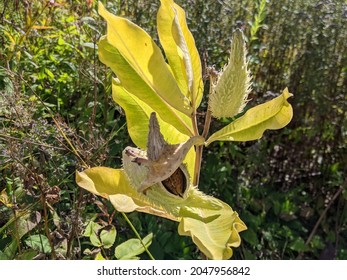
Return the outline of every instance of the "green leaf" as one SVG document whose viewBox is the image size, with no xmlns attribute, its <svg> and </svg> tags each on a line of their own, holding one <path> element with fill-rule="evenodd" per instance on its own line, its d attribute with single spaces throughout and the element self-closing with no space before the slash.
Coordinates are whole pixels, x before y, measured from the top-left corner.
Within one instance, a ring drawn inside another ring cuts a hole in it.
<svg viewBox="0 0 347 280">
<path fill-rule="evenodd" d="M 265 103 L 249 109 L 245 114 L 209 137 L 205 144 L 208 145 L 215 141 L 249 141 L 261 138 L 265 130 L 270 129 L 279 129 L 284 127 L 291 121 L 293 114 L 293 110 L 287 99 L 293 95 L 287 91 L 289 90 L 286 88 L 281 95 Z"/>
<path fill-rule="evenodd" d="M 96 232 L 98 232 L 98 231 L 101 227 L 102 226 L 92 221 L 90 221 L 86 227 L 84 232 L 82 236 L 89 237 Z"/>
<path fill-rule="evenodd" d="M 66 43 L 64 39 L 61 37 L 59 37 L 58 40 L 58 45 L 64 45 Z"/>
<path fill-rule="evenodd" d="M 145 248 L 147 248 L 151 245 L 152 241 L 153 235 L 154 234 L 150 233 L 142 240 L 143 244 L 141 242 L 139 239 L 130 239 L 117 246 L 115 250 L 115 255 L 117 259 L 121 260 L 140 259 L 137 256 L 145 252 Z M 145 247 L 143 246 L 144 243 Z"/>
<path fill-rule="evenodd" d="M 117 49 L 121 55 L 128 63 L 137 74 L 162 100 L 179 111 L 189 116 L 192 114 L 193 110 L 189 101 L 180 90 L 173 75 L 165 61 L 160 49 L 145 31 L 133 23 L 126 19 L 114 15 L 108 12 L 99 1 L 99 13 L 107 22 L 107 42 Z M 116 73 L 119 78 L 119 71 Z M 126 83 L 120 79 L 123 84 Z"/>
<path fill-rule="evenodd" d="M 110 225 L 103 228 L 100 233 L 100 239 L 102 243 L 103 247 L 107 249 L 112 247 L 115 241 L 117 232 L 115 227 L 112 225 Z"/>
<path fill-rule="evenodd" d="M 90 240 L 93 245 L 97 247 L 101 247 L 102 246 L 102 242 L 100 240 L 99 236 L 99 232 L 102 227 L 102 226 L 92 221 L 90 221 L 87 226 L 84 233 L 84 236 L 89 237 Z"/>
<path fill-rule="evenodd" d="M 243 248 L 243 251 L 242 249 L 244 256 L 244 260 L 257 260 L 257 258 L 254 254 L 247 250 L 248 249 Z"/>
<path fill-rule="evenodd" d="M 23 260 L 32 260 L 36 255 L 37 257 L 38 253 L 36 250 L 32 249 L 28 249 L 28 250 L 23 251 L 21 254 L 16 257 L 16 259 Z"/>
<path fill-rule="evenodd" d="M 17 251 L 18 245 L 18 241 L 16 240 L 14 240 L 10 243 L 9 243 L 3 251 L 3 252 L 7 257 L 7 259 L 14 259 L 15 256 Z"/>
<path fill-rule="evenodd" d="M 288 247 L 294 251 L 301 252 L 307 251 L 309 248 L 305 243 L 305 242 L 301 237 L 297 237 L 295 240 L 288 244 Z"/>
<path fill-rule="evenodd" d="M 161 0 L 161 5 L 157 15 L 157 25 L 159 38 L 162 45 L 171 68 L 178 84 L 182 92 L 189 98 L 195 109 L 199 106 L 202 97 L 203 91 L 202 73 L 200 57 L 196 47 L 194 39 L 187 25 L 184 10 L 172 0 Z"/>
<path fill-rule="evenodd" d="M 54 79 L 55 76 L 54 75 L 48 68 L 45 68 L 44 71 L 51 79 Z"/>
<path fill-rule="evenodd" d="M 192 123 L 189 117 L 175 109 L 159 97 L 136 72 L 115 47 L 108 43 L 106 37 L 103 37 L 99 42 L 99 58 L 103 63 L 111 68 L 113 72 L 117 73 L 117 77 L 121 81 L 113 80 L 112 85 L 112 93 L 114 100 L 122 106 L 121 102 L 124 98 L 124 94 L 130 93 L 135 96 L 149 107 L 152 111 L 156 111 L 159 116 L 166 122 L 173 126 L 182 133 L 189 136 L 193 135 Z M 140 121 L 140 118 L 136 119 Z"/>
<path fill-rule="evenodd" d="M 21 238 L 30 231 L 36 227 L 39 223 L 41 219 L 41 215 L 40 213 L 36 211 L 29 214 L 29 213 L 22 216 L 17 220 L 16 224 L 12 225 L 13 229 L 15 229 L 17 234 L 18 234 L 18 237 Z"/>
<path fill-rule="evenodd" d="M 0 250 L 0 260 L 9 260 L 8 256 L 6 254 Z"/>
<path fill-rule="evenodd" d="M 102 245 L 102 244 L 98 235 L 96 234 L 98 233 L 93 232 L 95 233 L 92 233 L 90 237 L 89 237 L 91 242 L 93 246 L 97 247 L 101 247 Z"/>
<path fill-rule="evenodd" d="M 259 244 L 259 240 L 255 231 L 251 228 L 249 229 L 243 233 L 242 234 L 242 238 L 252 245 L 255 246 L 257 246 Z"/>
<path fill-rule="evenodd" d="M 51 253 L 51 246 L 50 246 L 48 238 L 44 235 L 38 234 L 39 235 L 34 235 L 30 236 L 25 240 L 25 244 L 31 248 L 47 254 Z"/>
</svg>

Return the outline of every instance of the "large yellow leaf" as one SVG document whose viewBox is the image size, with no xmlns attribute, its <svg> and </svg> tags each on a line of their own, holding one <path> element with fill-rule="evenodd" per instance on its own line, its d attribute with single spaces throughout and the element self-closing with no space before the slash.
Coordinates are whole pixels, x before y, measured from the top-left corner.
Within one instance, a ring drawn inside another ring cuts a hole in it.
<svg viewBox="0 0 347 280">
<path fill-rule="evenodd" d="M 287 99 L 293 95 L 287 91 L 289 90 L 286 88 L 281 95 L 265 103 L 249 109 L 245 114 L 209 137 L 205 144 L 208 145 L 214 141 L 249 141 L 259 139 L 263 134 L 265 130 L 270 129 L 274 130 L 282 128 L 288 124 L 291 120 L 293 115 L 293 110 Z"/>
<path fill-rule="evenodd" d="M 186 207 L 181 210 L 180 214 L 185 217 L 179 225 L 178 231 L 180 235 L 192 236 L 193 240 L 209 259 L 228 259 L 232 257 L 232 251 L 231 247 L 237 247 L 241 244 L 241 239 L 238 233 L 247 229 L 247 228 L 236 212 L 234 212 L 228 204 L 223 203 L 223 208 L 218 211 L 218 217 L 209 221 L 203 222 L 199 219 L 194 218 L 194 216 L 190 215 Z M 210 212 L 211 215 L 216 214 L 215 210 L 204 210 L 205 213 Z M 211 200 L 216 198 L 209 197 Z M 195 230 L 200 227 L 199 231 Z"/>
<path fill-rule="evenodd" d="M 183 133 L 183 134 L 192 136 L 193 132 L 191 120 L 189 117 L 178 111 L 162 100 L 144 81 L 134 70 L 115 47 L 108 43 L 106 37 L 102 37 L 99 42 L 99 58 L 104 64 L 110 67 L 113 72 L 117 73 L 118 78 L 121 82 L 121 86 L 127 91 L 145 102 L 148 106 L 152 108 L 152 111 L 156 111 L 159 116 L 164 120 L 169 123 Z M 116 102 L 117 91 L 113 91 L 113 96 Z"/>
<path fill-rule="evenodd" d="M 240 238 L 239 233 L 247 228 L 235 212 L 228 205 L 217 199 L 204 194 L 194 187 L 189 187 L 187 198 L 173 197 L 164 190 L 156 185 L 147 190 L 146 195 L 137 192 L 135 188 L 131 186 L 123 170 L 119 170 L 103 167 L 95 167 L 76 174 L 76 181 L 79 186 L 93 193 L 101 196 L 110 200 L 114 207 L 119 211 L 127 212 L 136 211 L 144 212 L 180 222 L 178 232 L 182 235 L 191 236 L 193 241 L 206 256 L 212 259 L 229 259 L 232 255 L 232 251 L 231 247 L 238 247 L 240 244 Z"/>
<path fill-rule="evenodd" d="M 199 106 L 202 97 L 203 91 L 202 73 L 200 57 L 195 44 L 194 38 L 189 30 L 186 22 L 184 10 L 172 0 L 161 0 L 161 5 L 157 15 L 157 25 L 159 38 L 162 45 L 169 63 L 182 92 L 189 98 L 195 109 Z"/>
<path fill-rule="evenodd" d="M 130 184 L 123 170 L 115 169 L 104 167 L 94 167 L 81 172 L 76 172 L 76 183 L 81 187 L 92 193 L 110 200 L 115 209 L 121 212 L 127 212 L 138 211 L 156 215 L 162 217 L 177 221 L 177 217 L 167 213 L 164 209 L 158 206 L 152 205 L 150 201 L 144 195 L 137 192 Z"/>
<path fill-rule="evenodd" d="M 113 98 L 124 110 L 126 115 L 128 132 L 132 140 L 136 146 L 146 151 L 149 120 L 150 115 L 154 110 L 134 95 L 128 92 L 119 84 L 114 81 L 112 85 Z M 166 142 L 170 144 L 176 144 L 184 142 L 189 139 L 189 136 L 183 134 L 172 125 L 166 122 L 159 116 L 157 116 L 159 123 L 161 132 L 164 136 Z M 189 173 L 192 179 L 194 170 L 195 160 L 195 152 L 194 148 L 191 148 L 184 161 L 187 167 Z"/>
<path fill-rule="evenodd" d="M 193 110 L 189 101 L 180 90 L 173 75 L 165 61 L 163 56 L 159 48 L 148 34 L 142 29 L 128 20 L 114 15 L 108 12 L 99 1 L 99 13 L 107 22 L 107 42 L 117 49 L 122 56 L 133 69 L 143 80 L 163 101 L 180 111 L 189 116 L 192 114 Z M 146 101 L 143 95 L 142 101 Z"/>
</svg>

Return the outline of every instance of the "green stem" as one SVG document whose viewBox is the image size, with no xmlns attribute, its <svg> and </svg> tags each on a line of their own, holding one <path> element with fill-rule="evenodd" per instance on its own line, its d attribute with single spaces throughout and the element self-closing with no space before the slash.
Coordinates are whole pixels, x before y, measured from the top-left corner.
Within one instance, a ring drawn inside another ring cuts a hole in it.
<svg viewBox="0 0 347 280">
<path fill-rule="evenodd" d="M 197 147 L 196 152 L 196 156 L 194 174 L 193 185 L 198 187 L 201 168 L 202 158 L 203 149 L 204 145 L 201 145 Z M 206 140 L 209 131 L 212 115 L 211 111 L 208 106 L 207 112 L 206 112 L 204 128 L 201 136 Z M 210 82 L 209 95 L 211 95 L 212 91 L 213 82 L 215 78 L 210 73 Z"/>
<path fill-rule="evenodd" d="M 126 221 L 133 231 L 138 239 L 139 239 L 144 248 L 151 260 L 155 260 L 153 256 L 143 242 L 143 241 L 139 234 L 127 216 L 124 212 L 121 212 L 121 213 Z"/>
</svg>

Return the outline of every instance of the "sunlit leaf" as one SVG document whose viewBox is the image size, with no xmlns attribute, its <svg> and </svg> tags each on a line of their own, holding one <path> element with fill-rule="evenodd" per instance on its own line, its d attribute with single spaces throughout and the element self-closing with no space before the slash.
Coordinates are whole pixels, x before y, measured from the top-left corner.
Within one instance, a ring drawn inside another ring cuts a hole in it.
<svg viewBox="0 0 347 280">
<path fill-rule="evenodd" d="M 163 47 L 168 61 L 182 92 L 190 99 L 195 108 L 197 108 L 201 101 L 203 91 L 202 72 L 200 58 L 192 35 L 187 26 L 184 10 L 171 0 L 161 0 L 161 5 L 158 12 L 157 19 L 158 33 L 161 44 Z"/>
<path fill-rule="evenodd" d="M 149 122 L 149 118 L 152 110 L 147 104 L 132 94 L 128 92 L 122 87 L 115 83 L 113 83 L 113 97 L 116 102 L 121 105 L 125 112 L 127 120 L 127 126 L 130 137 L 136 146 L 144 150 L 146 149 Z M 170 144 L 175 144 L 184 142 L 190 138 L 187 135 L 183 134 L 172 125 L 166 122 L 159 116 L 157 118 L 159 122 L 161 133 L 165 136 L 165 140 Z M 184 162 L 187 166 L 188 172 L 192 178 L 195 162 L 195 151 L 193 147 L 187 155 Z"/>
<path fill-rule="evenodd" d="M 0 202 L 5 205 L 5 206 L 9 208 L 12 207 L 13 207 L 13 205 L 10 201 L 9 197 L 8 197 L 6 188 L 5 188 L 1 191 L 0 196 Z"/>
<path fill-rule="evenodd" d="M 145 248 L 147 248 L 151 245 L 153 236 L 152 232 L 142 239 L 143 245 L 139 239 L 130 239 L 117 246 L 115 250 L 115 255 L 117 259 L 122 260 L 139 259 L 138 255 L 139 255 L 145 252 Z"/>
<path fill-rule="evenodd" d="M 102 254 L 101 252 L 98 252 L 95 257 L 94 259 L 97 260 L 105 260 L 105 259 Z"/>
<path fill-rule="evenodd" d="M 184 235 L 191 236 L 192 240 L 207 257 L 211 259 L 228 259 L 232 257 L 233 252 L 231 247 L 237 247 L 241 244 L 241 239 L 238 233 L 247 229 L 247 228 L 236 212 L 233 211 L 230 206 L 218 200 L 222 207 L 217 210 L 201 208 L 197 210 L 201 213 L 199 216 L 195 216 L 188 212 L 186 207 L 182 209 L 180 213 L 183 217 L 179 225 L 178 231 L 180 235 Z M 208 197 L 211 201 L 216 199 L 212 197 Z"/>
<path fill-rule="evenodd" d="M 76 181 L 79 186 L 89 191 L 90 192 L 110 200 L 115 209 L 119 211 L 126 212 L 138 211 L 152 214 L 177 221 L 177 218 L 171 214 L 166 212 L 163 208 L 150 202 L 146 196 L 137 192 L 130 184 L 123 170 L 115 169 L 104 167 L 96 167 L 85 170 L 85 171 L 76 173 Z"/>
<path fill-rule="evenodd" d="M 232 251 L 231 247 L 237 247 L 240 243 L 240 239 L 239 232 L 245 230 L 246 226 L 238 217 L 237 213 L 232 210 L 230 206 L 215 198 L 204 194 L 194 187 L 189 188 L 186 199 L 179 197 L 175 198 L 166 191 L 156 186 L 154 186 L 147 190 L 146 195 L 136 191 L 134 187 L 130 185 L 124 171 L 103 167 L 95 167 L 76 174 L 76 181 L 80 187 L 84 188 L 93 193 L 109 199 L 115 208 L 120 211 L 125 209 L 131 211 L 138 211 L 148 213 L 180 222 L 179 227 L 179 233 L 182 235 L 187 235 L 191 236 L 194 242 L 205 255 L 212 259 L 226 259 L 232 257 Z"/>
<path fill-rule="evenodd" d="M 249 141 L 259 139 L 267 129 L 279 129 L 284 127 L 291 121 L 293 114 L 293 110 L 287 99 L 293 95 L 287 91 L 289 89 L 285 89 L 281 95 L 263 104 L 257 106 L 250 109 L 242 116 L 220 130 L 216 132 L 206 141 L 206 145 L 208 145 L 214 141 Z"/>
<path fill-rule="evenodd" d="M 117 103 L 124 99 L 124 92 L 128 93 L 128 92 L 135 96 L 149 107 L 151 111 L 155 111 L 163 120 L 173 126 L 182 133 L 190 136 L 193 135 L 192 125 L 190 118 L 172 107 L 158 96 L 153 89 L 149 87 L 143 79 L 136 72 L 115 47 L 108 43 L 106 37 L 103 37 L 99 42 L 99 57 L 101 61 L 112 69 L 117 75 L 120 82 L 113 81 L 113 98 Z"/>
<path fill-rule="evenodd" d="M 44 26 L 34 25 L 30 28 L 40 30 L 54 29 L 56 27 L 52 26 Z"/>
<path fill-rule="evenodd" d="M 107 22 L 107 42 L 117 49 L 122 56 L 147 85 L 165 102 L 181 112 L 189 116 L 192 114 L 192 108 L 188 100 L 180 90 L 173 75 L 165 61 L 160 49 L 146 32 L 135 24 L 124 18 L 118 17 L 108 12 L 99 1 L 99 13 Z M 120 74 L 116 72 L 117 76 Z M 122 83 L 124 82 L 120 79 Z"/>
</svg>

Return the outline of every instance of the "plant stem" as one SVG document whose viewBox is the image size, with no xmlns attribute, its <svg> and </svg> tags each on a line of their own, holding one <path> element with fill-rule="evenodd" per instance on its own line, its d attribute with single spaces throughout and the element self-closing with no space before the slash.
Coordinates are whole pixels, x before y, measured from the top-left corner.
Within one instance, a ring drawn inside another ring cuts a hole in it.
<svg viewBox="0 0 347 280">
<path fill-rule="evenodd" d="M 41 202 L 43 207 L 44 217 L 45 232 L 51 248 L 51 256 L 53 260 L 57 259 L 57 257 L 55 251 L 54 244 L 51 236 L 49 227 L 48 214 L 46 201 L 46 197 L 43 191 L 44 191 L 40 186 L 41 192 Z"/>
<path fill-rule="evenodd" d="M 78 195 L 78 197 L 76 205 L 75 214 L 72 220 L 72 227 L 67 243 L 67 248 L 66 255 L 67 259 L 70 259 L 72 255 L 72 248 L 73 242 L 75 235 L 78 237 L 76 233 L 76 232 L 78 225 L 79 216 L 80 214 L 81 204 L 83 200 L 83 189 L 79 188 L 77 189 Z"/>
<path fill-rule="evenodd" d="M 144 244 L 142 239 L 137 231 L 125 213 L 121 212 L 120 212 L 124 218 L 135 234 L 136 236 L 140 241 L 146 252 L 150 258 L 151 260 L 155 260 L 153 256 L 148 249 L 145 244 Z"/>
<path fill-rule="evenodd" d="M 203 145 L 197 147 L 196 152 L 196 156 L 194 174 L 194 178 L 193 183 L 195 187 L 199 184 L 199 180 L 201 168 L 202 158 L 203 149 Z M 202 136 L 205 140 L 207 136 L 209 131 L 212 115 L 211 111 L 208 105 L 208 107 L 205 118 L 204 128 L 202 134 Z M 210 79 L 209 96 L 211 95 L 214 78 L 214 76 L 210 74 Z"/>
<path fill-rule="evenodd" d="M 203 136 L 206 140 L 206 138 L 208 134 L 210 126 L 212 115 L 212 113 L 210 109 L 208 108 L 207 112 L 206 113 L 205 120 L 204 129 L 202 134 L 202 138 Z"/>
</svg>

